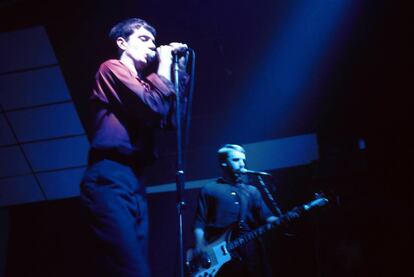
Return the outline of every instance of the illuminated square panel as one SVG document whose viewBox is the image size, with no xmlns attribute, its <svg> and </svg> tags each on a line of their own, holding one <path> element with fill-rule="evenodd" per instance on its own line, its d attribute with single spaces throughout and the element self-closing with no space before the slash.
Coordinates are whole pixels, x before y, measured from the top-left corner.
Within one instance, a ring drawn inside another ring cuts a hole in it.
<svg viewBox="0 0 414 277">
<path fill-rule="evenodd" d="M 25 174 L 29 174 L 31 171 L 29 166 L 25 159 L 23 154 L 21 150 L 18 146 L 13 146 L 9 147 L 0 147 L 0 178 L 4 177 L 8 177 Z"/>
<path fill-rule="evenodd" d="M 5 110 L 27 107 L 71 100 L 66 84 L 59 66 L 55 66 L 36 70 L 26 71 L 12 74 L 0 75 L 0 97 L 4 111 Z"/>
<path fill-rule="evenodd" d="M 24 152 L 25 152 L 29 161 L 35 172 L 68 168 L 69 167 L 85 166 L 87 163 L 87 155 L 89 147 L 89 143 L 85 135 L 84 136 L 76 137 L 63 139 L 53 140 L 35 143 L 31 143 L 23 145 Z"/>
<path fill-rule="evenodd" d="M 71 197 L 79 196 L 79 192 L 80 183 L 86 167 L 81 168 L 70 169 L 59 171 L 48 172 L 40 173 L 36 174 L 46 195 L 48 199 L 57 199 Z"/>
<path fill-rule="evenodd" d="M 0 33 L 0 73 L 13 71 L 30 68 L 43 66 L 47 65 L 56 64 L 57 60 L 45 30 L 42 26 L 34 27 L 11 32 Z"/>
<path fill-rule="evenodd" d="M 25 176 L 22 176 L 4 179 L 0 179 L 0 206 L 6 206 L 19 204 L 31 202 L 41 201 L 45 200 L 45 199 L 33 175 L 29 175 Z"/>
<path fill-rule="evenodd" d="M 83 128 L 81 124 L 73 103 L 66 103 L 64 104 L 59 104 L 41 107 L 33 109 L 21 110 L 7 113 L 11 123 L 16 133 L 17 137 L 20 142 L 25 142 L 58 137 L 83 134 L 84 132 Z"/>
<path fill-rule="evenodd" d="M 86 165 L 89 144 L 84 134 L 84 130 L 72 101 L 69 91 L 48 38 L 47 33 L 43 27 L 39 26 L 26 29 L 0 34 L 0 143 L 0 205 L 4 206 L 24 203 L 45 200 L 45 195 L 42 191 L 43 186 L 48 199 L 54 199 L 75 196 L 79 194 L 79 182 L 82 171 L 81 167 Z"/>
</svg>

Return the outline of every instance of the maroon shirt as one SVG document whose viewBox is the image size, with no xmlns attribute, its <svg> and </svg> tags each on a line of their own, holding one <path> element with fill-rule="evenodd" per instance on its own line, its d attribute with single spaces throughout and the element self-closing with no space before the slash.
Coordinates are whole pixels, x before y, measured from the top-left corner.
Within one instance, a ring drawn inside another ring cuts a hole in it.
<svg viewBox="0 0 414 277">
<path fill-rule="evenodd" d="M 109 155 L 121 156 L 129 158 L 137 159 L 142 163 L 147 163 L 154 158 L 153 147 L 154 128 L 162 128 L 172 124 L 175 116 L 175 91 L 172 82 L 154 72 L 142 80 L 118 60 L 108 60 L 101 65 L 96 75 L 96 80 L 90 100 L 92 125 L 89 135 L 91 146 L 91 153 L 110 153 Z"/>
</svg>

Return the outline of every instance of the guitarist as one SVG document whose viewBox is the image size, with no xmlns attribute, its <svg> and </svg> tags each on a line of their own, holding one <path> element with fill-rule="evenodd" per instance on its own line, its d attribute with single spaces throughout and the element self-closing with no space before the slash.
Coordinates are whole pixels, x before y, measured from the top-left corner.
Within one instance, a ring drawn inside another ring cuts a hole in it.
<svg viewBox="0 0 414 277">
<path fill-rule="evenodd" d="M 245 151 L 241 146 L 232 144 L 227 144 L 218 150 L 218 158 L 222 172 L 222 176 L 214 182 L 206 184 L 200 191 L 194 225 L 195 247 L 194 251 L 195 255 L 199 255 L 203 253 L 203 249 L 211 242 L 230 229 L 232 230 L 231 238 L 234 238 L 241 234 L 261 225 L 275 221 L 277 217 L 273 215 L 263 200 L 259 191 L 255 186 L 249 184 L 245 181 L 246 177 L 241 171 L 246 167 L 246 158 Z M 271 276 L 267 265 L 263 256 L 263 249 L 258 240 L 254 240 L 232 253 L 232 260 L 224 265 L 216 276 Z M 297 217 L 294 213 L 289 217 Z"/>
</svg>

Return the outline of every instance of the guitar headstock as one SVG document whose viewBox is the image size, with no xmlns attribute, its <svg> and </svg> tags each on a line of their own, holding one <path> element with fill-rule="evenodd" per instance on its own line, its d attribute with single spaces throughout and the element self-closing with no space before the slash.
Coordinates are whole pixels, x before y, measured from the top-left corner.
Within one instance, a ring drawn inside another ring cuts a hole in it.
<svg viewBox="0 0 414 277">
<path fill-rule="evenodd" d="M 304 209 L 307 210 L 309 210 L 315 207 L 321 207 L 327 205 L 329 202 L 328 197 L 327 199 L 323 193 L 315 193 L 315 199 L 312 201 L 304 205 Z"/>
</svg>

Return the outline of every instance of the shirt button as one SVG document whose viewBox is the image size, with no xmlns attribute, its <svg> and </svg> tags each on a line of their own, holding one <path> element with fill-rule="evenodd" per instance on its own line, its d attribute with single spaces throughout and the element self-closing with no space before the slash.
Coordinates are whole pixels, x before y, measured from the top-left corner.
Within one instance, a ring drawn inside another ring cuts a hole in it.
<svg viewBox="0 0 414 277">
<path fill-rule="evenodd" d="M 238 205 L 240 203 L 237 201 L 235 201 L 234 204 Z"/>
</svg>

